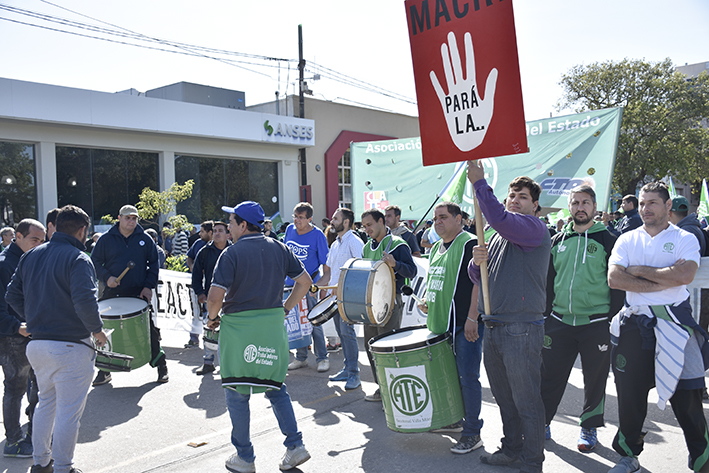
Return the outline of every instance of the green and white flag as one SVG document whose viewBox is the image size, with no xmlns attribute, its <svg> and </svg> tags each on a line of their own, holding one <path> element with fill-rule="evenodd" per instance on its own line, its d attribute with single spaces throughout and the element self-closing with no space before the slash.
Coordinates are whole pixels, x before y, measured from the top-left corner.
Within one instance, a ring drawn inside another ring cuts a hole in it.
<svg viewBox="0 0 709 473">
<path fill-rule="evenodd" d="M 669 184 L 668 189 L 670 196 L 670 198 L 673 198 L 677 196 L 677 194 L 671 175 L 669 178 Z"/>
<path fill-rule="evenodd" d="M 699 205 L 697 209 L 697 214 L 701 217 L 709 217 L 709 194 L 707 186 L 707 181 L 703 178 L 701 190 L 700 201 Z"/>
<path fill-rule="evenodd" d="M 506 197 L 509 183 L 517 176 L 529 176 L 540 184 L 542 191 L 539 202 L 543 208 L 568 208 L 568 192 L 576 186 L 586 182 L 595 189 L 598 202 L 608 202 L 622 114 L 621 107 L 527 122 L 529 153 L 482 159 L 487 181 L 500 201 Z M 460 190 L 465 188 L 460 203 L 462 210 L 473 216 L 473 188 L 467 179 L 464 163 L 452 163 L 423 167 L 420 137 L 402 139 L 351 143 L 353 212 L 358 216 L 367 208 L 384 208 L 389 205 L 400 206 L 403 220 L 419 220 L 438 195 L 458 203 Z"/>
<path fill-rule="evenodd" d="M 450 201 L 458 204 L 462 204 L 467 180 L 467 171 L 465 162 L 458 163 L 458 168 L 454 173 L 452 177 L 440 195 L 440 201 L 445 202 Z"/>
</svg>

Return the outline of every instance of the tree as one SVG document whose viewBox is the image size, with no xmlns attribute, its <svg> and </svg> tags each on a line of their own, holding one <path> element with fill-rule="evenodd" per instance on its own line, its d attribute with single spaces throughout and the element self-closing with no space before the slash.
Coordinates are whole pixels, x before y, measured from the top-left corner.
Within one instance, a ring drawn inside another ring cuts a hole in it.
<svg viewBox="0 0 709 473">
<path fill-rule="evenodd" d="M 639 60 L 610 61 L 576 66 L 563 76 L 560 83 L 563 89 L 563 95 L 557 106 L 559 110 L 570 108 L 579 113 L 586 111 L 615 107 L 624 107 L 613 179 L 614 190 L 624 195 L 634 194 L 638 185 L 671 175 L 685 181 L 697 184 L 709 173 L 709 133 L 704 118 L 709 116 L 709 75 L 705 72 L 691 79 L 677 72 L 669 58 L 661 62 L 651 63 Z"/>
</svg>

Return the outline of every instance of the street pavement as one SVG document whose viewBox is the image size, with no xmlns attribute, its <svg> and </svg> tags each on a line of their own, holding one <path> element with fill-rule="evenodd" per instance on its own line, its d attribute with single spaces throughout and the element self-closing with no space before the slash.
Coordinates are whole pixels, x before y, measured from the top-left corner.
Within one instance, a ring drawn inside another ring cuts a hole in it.
<svg viewBox="0 0 709 473">
<path fill-rule="evenodd" d="M 163 346 L 168 357 L 169 384 L 156 384 L 157 371 L 146 366 L 129 373 L 114 373 L 112 384 L 91 388 L 82 420 L 75 456 L 75 466 L 85 473 L 194 473 L 227 471 L 223 463 L 235 450 L 230 443 L 230 423 L 218 374 L 201 377 L 193 374 L 201 365 L 202 349 L 183 347 L 188 338 L 187 332 L 163 330 Z M 362 388 L 346 392 L 343 382 L 328 382 L 328 376 L 336 373 L 343 365 L 342 352 L 330 353 L 330 372 L 317 373 L 313 355 L 309 359 L 310 366 L 289 373 L 286 381 L 306 447 L 313 457 L 293 472 L 382 473 L 432 471 L 513 473 L 518 469 L 484 465 L 478 460 L 483 448 L 462 456 L 449 451 L 459 434 L 399 433 L 388 430 L 381 403 L 364 402 L 364 395 L 376 389 L 361 338 L 359 338 Z M 579 432 L 578 417 L 583 401 L 582 376 L 578 360 L 559 410 L 551 426 L 553 439 L 546 441 L 544 473 L 607 472 L 620 457 L 610 447 L 618 422 L 615 388 L 611 375 L 608 383 L 606 405 L 606 427 L 599 430 L 599 445 L 592 454 L 580 454 L 575 447 Z M 645 472 L 658 473 L 687 471 L 687 452 L 682 434 L 670 409 L 659 411 L 653 389 L 645 427 L 647 431 L 645 450 L 639 459 Z M 284 451 L 283 438 L 269 404 L 262 393 L 251 398 L 251 434 L 256 454 L 257 472 L 276 472 Z M 482 409 L 484 450 L 496 451 L 502 432 L 500 416 L 482 368 L 483 398 Z M 0 473 L 26 473 L 32 465 L 32 459 L 0 458 Z"/>
</svg>

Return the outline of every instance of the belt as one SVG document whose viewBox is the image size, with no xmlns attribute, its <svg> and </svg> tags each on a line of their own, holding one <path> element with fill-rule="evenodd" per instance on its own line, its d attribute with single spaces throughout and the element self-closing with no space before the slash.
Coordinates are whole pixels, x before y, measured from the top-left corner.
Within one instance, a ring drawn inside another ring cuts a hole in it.
<svg viewBox="0 0 709 473">
<path fill-rule="evenodd" d="M 499 322 L 497 322 L 487 320 L 489 321 L 484 321 L 485 327 L 488 329 L 492 329 L 497 327 L 501 327 L 507 324 Z"/>
</svg>

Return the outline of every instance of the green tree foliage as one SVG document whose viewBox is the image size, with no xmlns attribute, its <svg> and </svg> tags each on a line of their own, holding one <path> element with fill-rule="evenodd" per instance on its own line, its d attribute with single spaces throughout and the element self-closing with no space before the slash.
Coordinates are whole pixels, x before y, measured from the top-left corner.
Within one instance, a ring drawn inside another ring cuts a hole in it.
<svg viewBox="0 0 709 473">
<path fill-rule="evenodd" d="M 175 211 L 176 207 L 178 203 L 187 199 L 192 195 L 192 191 L 194 184 L 194 180 L 188 180 L 183 184 L 173 183 L 169 189 L 159 192 L 146 187 L 142 191 L 139 197 L 139 201 L 136 206 L 140 219 L 157 223 L 160 218 L 166 216 Z M 173 235 L 179 229 L 190 230 L 192 226 L 184 215 L 172 215 L 167 220 L 172 224 L 172 228 L 166 233 Z"/>
<path fill-rule="evenodd" d="M 661 62 L 653 63 L 637 60 L 610 61 L 576 66 L 563 76 L 560 83 L 564 93 L 558 104 L 558 110 L 573 109 L 579 114 L 585 111 L 616 107 L 624 107 L 613 180 L 614 190 L 624 194 L 634 194 L 638 185 L 671 175 L 687 182 L 697 183 L 709 173 L 709 131 L 706 127 L 705 117 L 709 117 L 709 75 L 705 72 L 695 78 L 690 79 L 676 71 L 669 58 Z"/>
</svg>

